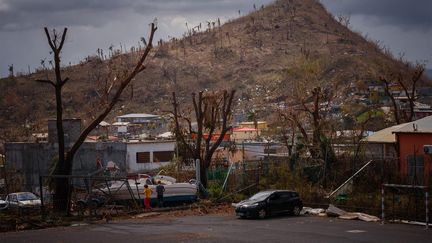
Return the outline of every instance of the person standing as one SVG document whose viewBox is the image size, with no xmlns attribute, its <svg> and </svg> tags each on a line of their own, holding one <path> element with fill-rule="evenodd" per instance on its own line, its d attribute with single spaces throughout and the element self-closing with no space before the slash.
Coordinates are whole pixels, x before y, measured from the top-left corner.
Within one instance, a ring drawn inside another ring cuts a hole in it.
<svg viewBox="0 0 432 243">
<path fill-rule="evenodd" d="M 147 209 L 151 210 L 151 204 L 150 206 L 151 199 L 151 195 L 153 191 L 151 188 L 149 188 L 147 184 L 145 185 L 144 186 L 144 201 L 145 209 Z"/>
<path fill-rule="evenodd" d="M 164 186 L 161 183 L 161 181 L 158 181 L 156 188 L 157 196 L 158 208 L 163 207 L 163 194 L 165 190 Z"/>
</svg>

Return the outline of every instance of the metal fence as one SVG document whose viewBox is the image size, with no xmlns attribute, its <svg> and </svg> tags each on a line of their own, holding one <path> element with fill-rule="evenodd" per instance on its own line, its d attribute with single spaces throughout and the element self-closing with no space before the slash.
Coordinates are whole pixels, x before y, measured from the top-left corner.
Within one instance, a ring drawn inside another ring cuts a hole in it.
<svg viewBox="0 0 432 243">
<path fill-rule="evenodd" d="M 59 175 L 53 175 L 51 176 L 40 176 L 40 180 L 38 193 L 41 199 L 41 214 L 44 216 L 48 215 L 54 211 L 54 205 L 60 203 L 68 203 L 58 201 L 53 193 L 49 188 L 49 184 L 54 180 L 62 179 L 67 180 L 70 185 L 67 202 L 71 202 L 67 206 L 67 210 L 71 215 L 86 216 L 94 216 L 117 213 L 121 212 L 126 213 L 133 211 L 140 211 L 142 208 L 142 202 L 136 179 L 134 184 L 131 184 L 129 178 L 125 177 L 99 176 Z M 118 200 L 115 198 L 119 190 L 123 190 L 128 196 L 128 200 Z M 110 189 L 114 183 L 116 184 L 115 189 Z"/>
<path fill-rule="evenodd" d="M 410 179 L 400 175 L 397 160 L 388 160 L 374 161 L 351 181 L 343 191 L 336 193 L 334 197 L 326 198 L 330 193 L 356 172 L 351 169 L 352 160 L 339 161 L 335 163 L 333 172 L 322 173 L 323 165 L 304 167 L 292 171 L 287 160 L 275 162 L 265 160 L 238 164 L 232 168 L 227 179 L 225 193 L 236 193 L 240 191 L 244 196 L 248 196 L 260 190 L 267 189 L 292 189 L 298 191 L 306 204 L 311 206 L 324 207 L 330 203 L 334 204 L 349 211 L 365 212 L 377 216 L 381 216 L 381 185 L 385 183 L 407 183 Z M 425 217 L 425 191 L 416 191 L 392 190 L 386 195 L 385 202 L 387 206 L 385 210 L 388 219 L 398 219 L 424 221 Z M 229 168 L 215 168 L 208 171 L 208 180 L 222 186 L 228 174 Z M 429 219 L 431 210 L 431 203 L 429 203 Z M 359 168 L 364 164 L 359 163 Z M 430 194 L 430 185 L 428 190 Z"/>
</svg>

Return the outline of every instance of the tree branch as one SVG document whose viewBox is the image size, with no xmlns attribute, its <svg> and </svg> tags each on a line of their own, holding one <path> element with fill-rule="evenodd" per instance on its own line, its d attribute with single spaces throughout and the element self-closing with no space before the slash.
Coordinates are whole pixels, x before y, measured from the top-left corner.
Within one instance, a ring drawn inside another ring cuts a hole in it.
<svg viewBox="0 0 432 243">
<path fill-rule="evenodd" d="M 67 78 L 66 78 L 62 81 L 61 86 L 65 85 L 69 80 L 68 76 Z"/>
<path fill-rule="evenodd" d="M 64 28 L 64 31 L 63 31 L 59 47 L 58 46 L 58 50 L 61 50 L 63 46 L 66 36 L 67 30 L 67 28 Z"/>
<path fill-rule="evenodd" d="M 53 43 L 47 27 L 44 27 L 44 29 L 46 36 L 48 40 L 48 43 L 51 48 L 54 51 L 52 52 L 56 52 L 57 48 L 55 47 Z"/>
<path fill-rule="evenodd" d="M 74 155 L 90 133 L 109 113 L 117 102 L 118 102 L 121 95 L 123 91 L 136 75 L 139 73 L 142 66 L 153 46 L 152 43 L 154 36 L 155 31 L 156 32 L 157 28 L 153 22 L 151 26 L 150 36 L 148 44 L 142 55 L 140 59 L 135 66 L 134 70 L 124 79 L 120 83 L 120 85 L 117 90 L 113 97 L 106 108 L 98 115 L 96 119 L 91 122 L 82 132 L 77 140 L 69 151 L 66 156 L 66 160 L 72 160 Z"/>
<path fill-rule="evenodd" d="M 178 111 L 178 104 L 176 98 L 175 92 L 172 92 L 173 101 L 174 115 L 175 128 L 177 140 L 181 140 L 179 141 L 185 146 L 189 153 L 193 156 L 195 156 L 195 154 L 193 150 L 187 143 L 184 137 L 184 135 L 181 131 L 178 118 L 179 118 Z M 196 158 L 194 157 L 194 159 L 198 159 Z"/>
<path fill-rule="evenodd" d="M 39 79 L 34 81 L 37 81 L 35 82 L 46 83 L 52 85 L 54 87 L 56 87 L 55 83 L 53 81 L 49 80 L 43 80 Z"/>
<path fill-rule="evenodd" d="M 379 77 L 380 81 L 384 83 L 385 85 L 385 89 L 384 89 L 387 96 L 391 99 L 394 109 L 394 114 L 395 122 L 398 124 L 400 124 L 399 111 L 396 101 L 394 97 L 390 92 L 389 88 L 389 84 L 388 80 L 382 77 Z"/>
</svg>

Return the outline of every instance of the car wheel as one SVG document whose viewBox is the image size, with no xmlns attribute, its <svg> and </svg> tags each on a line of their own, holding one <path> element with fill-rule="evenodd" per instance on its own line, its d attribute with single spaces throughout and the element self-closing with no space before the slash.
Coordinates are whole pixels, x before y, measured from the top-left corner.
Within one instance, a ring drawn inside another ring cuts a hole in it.
<svg viewBox="0 0 432 243">
<path fill-rule="evenodd" d="M 267 216 L 267 214 L 265 210 L 263 209 L 261 209 L 258 213 L 258 218 L 263 219 Z"/>
<path fill-rule="evenodd" d="M 299 216 L 301 211 L 300 207 L 298 206 L 294 206 L 292 213 L 294 216 Z"/>
</svg>

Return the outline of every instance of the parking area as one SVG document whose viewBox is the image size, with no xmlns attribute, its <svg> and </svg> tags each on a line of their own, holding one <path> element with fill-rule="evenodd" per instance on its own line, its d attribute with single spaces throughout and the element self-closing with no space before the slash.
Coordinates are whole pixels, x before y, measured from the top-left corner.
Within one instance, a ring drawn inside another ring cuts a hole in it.
<svg viewBox="0 0 432 243">
<path fill-rule="evenodd" d="M 120 220 L 107 223 L 87 224 L 78 224 L 74 226 L 30 231 L 4 233 L 0 235 L 1 242 L 105 242 L 142 242 L 146 241 L 157 242 L 429 242 L 432 237 L 432 230 L 425 230 L 424 227 L 396 224 L 367 223 L 367 222 L 312 216 L 283 216 L 260 220 L 251 220 L 237 219 L 233 214 L 177 217 L 162 215 L 152 218 Z"/>
</svg>

